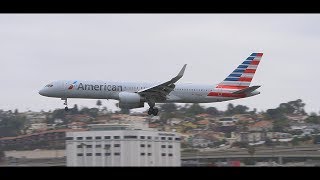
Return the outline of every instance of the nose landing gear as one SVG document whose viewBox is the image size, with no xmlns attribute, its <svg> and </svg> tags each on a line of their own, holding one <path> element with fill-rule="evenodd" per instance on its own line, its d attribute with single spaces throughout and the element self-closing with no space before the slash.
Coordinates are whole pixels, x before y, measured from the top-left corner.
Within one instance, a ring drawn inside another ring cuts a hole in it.
<svg viewBox="0 0 320 180">
<path fill-rule="evenodd" d="M 65 106 L 66 104 L 65 111 L 68 111 L 69 110 L 67 106 L 67 98 L 62 98 L 60 99 L 65 101 L 64 104 Z"/>
</svg>

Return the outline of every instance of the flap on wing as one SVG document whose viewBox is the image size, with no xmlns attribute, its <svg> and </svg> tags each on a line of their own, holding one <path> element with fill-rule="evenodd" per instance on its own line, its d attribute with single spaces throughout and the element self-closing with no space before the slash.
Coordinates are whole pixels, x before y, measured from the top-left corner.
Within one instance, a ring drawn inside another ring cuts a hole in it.
<svg viewBox="0 0 320 180">
<path fill-rule="evenodd" d="M 252 86 L 244 89 L 242 89 L 238 91 L 233 92 L 233 94 L 247 94 L 259 88 L 260 87 L 262 86 Z"/>
</svg>

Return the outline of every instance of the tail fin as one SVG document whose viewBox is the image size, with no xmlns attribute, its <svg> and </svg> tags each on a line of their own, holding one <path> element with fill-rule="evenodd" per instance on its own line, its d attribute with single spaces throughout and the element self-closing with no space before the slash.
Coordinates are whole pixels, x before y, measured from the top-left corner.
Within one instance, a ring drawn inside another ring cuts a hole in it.
<svg viewBox="0 0 320 180">
<path fill-rule="evenodd" d="M 264 53 L 253 53 L 241 64 L 226 78 L 220 83 L 215 87 L 218 88 L 237 89 L 243 89 L 249 87 L 255 73 L 260 61 L 263 54 Z"/>
</svg>

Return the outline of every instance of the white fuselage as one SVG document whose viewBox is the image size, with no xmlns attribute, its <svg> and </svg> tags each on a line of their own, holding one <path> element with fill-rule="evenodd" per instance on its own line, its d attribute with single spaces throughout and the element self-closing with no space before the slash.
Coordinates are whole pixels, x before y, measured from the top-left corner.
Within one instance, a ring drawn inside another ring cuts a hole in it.
<svg viewBox="0 0 320 180">
<path fill-rule="evenodd" d="M 76 98 L 99 99 L 112 99 L 119 100 L 119 92 L 134 92 L 154 86 L 157 83 L 144 83 L 122 82 L 98 81 L 76 81 L 76 84 L 72 81 L 56 81 L 51 83 L 39 91 L 39 94 L 49 97 L 64 98 Z M 165 101 L 158 101 L 155 103 L 164 103 L 168 102 L 177 103 L 205 103 L 225 101 L 241 98 L 247 97 L 259 94 L 259 92 L 255 91 L 248 95 L 244 96 L 233 96 L 228 95 L 237 90 L 227 89 L 219 89 L 215 88 L 215 85 L 203 85 L 188 83 L 183 84 L 176 84 L 174 90 L 169 93 Z M 209 93 L 213 93 L 215 95 L 209 95 Z"/>
</svg>

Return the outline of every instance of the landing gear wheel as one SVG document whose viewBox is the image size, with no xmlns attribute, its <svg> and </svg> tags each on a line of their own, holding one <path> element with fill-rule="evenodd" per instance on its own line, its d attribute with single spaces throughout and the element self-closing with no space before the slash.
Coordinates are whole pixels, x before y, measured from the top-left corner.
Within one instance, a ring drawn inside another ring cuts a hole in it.
<svg viewBox="0 0 320 180">
<path fill-rule="evenodd" d="M 159 109 L 155 108 L 154 107 L 152 115 L 153 114 L 155 116 L 159 115 L 158 114 L 158 110 Z"/>
<path fill-rule="evenodd" d="M 149 108 L 148 113 L 148 115 L 152 115 L 157 116 L 158 115 L 158 111 L 160 111 L 156 108 Z"/>
<path fill-rule="evenodd" d="M 69 110 L 68 107 L 65 107 L 65 111 L 68 111 Z"/>
</svg>

